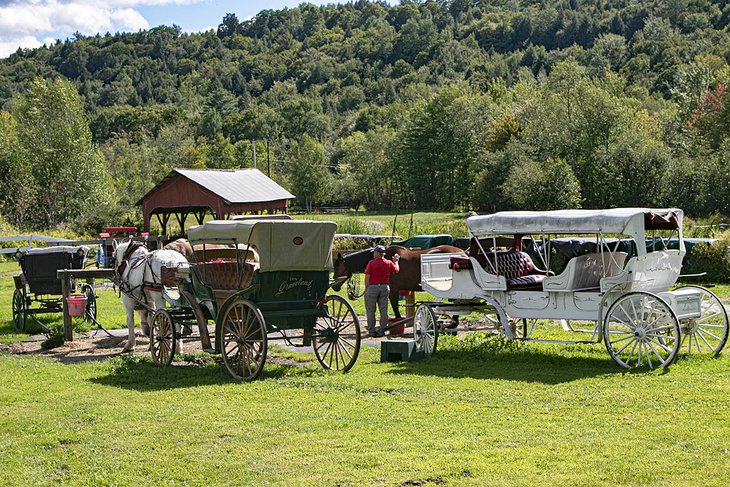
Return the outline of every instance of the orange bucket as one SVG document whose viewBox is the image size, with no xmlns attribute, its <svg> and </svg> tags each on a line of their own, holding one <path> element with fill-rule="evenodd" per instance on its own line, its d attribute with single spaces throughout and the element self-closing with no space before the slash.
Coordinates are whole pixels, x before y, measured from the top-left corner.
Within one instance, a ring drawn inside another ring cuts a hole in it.
<svg viewBox="0 0 730 487">
<path fill-rule="evenodd" d="M 71 294 L 67 299 L 68 308 L 68 312 L 69 316 L 76 317 L 80 317 L 85 315 L 87 301 L 87 297 L 83 294 Z"/>
</svg>

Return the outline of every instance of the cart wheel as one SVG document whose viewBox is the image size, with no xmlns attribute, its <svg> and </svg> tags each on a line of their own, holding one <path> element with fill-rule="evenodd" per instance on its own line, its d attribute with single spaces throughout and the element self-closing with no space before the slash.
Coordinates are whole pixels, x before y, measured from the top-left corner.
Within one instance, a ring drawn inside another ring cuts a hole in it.
<svg viewBox="0 0 730 487">
<path fill-rule="evenodd" d="M 347 300 L 337 295 L 331 295 L 326 297 L 328 312 L 328 316 L 318 318 L 312 340 L 312 344 L 316 357 L 324 369 L 346 372 L 356 363 L 360 348 L 361 336 L 359 321 L 353 308 Z"/>
<path fill-rule="evenodd" d="M 92 322 L 97 318 L 96 296 L 93 288 L 90 285 L 86 284 L 82 286 L 81 291 L 85 296 L 87 300 L 85 310 L 84 321 L 88 322 Z"/>
<path fill-rule="evenodd" d="M 177 332 L 171 315 L 166 309 L 159 309 L 154 314 L 152 318 L 150 338 L 151 347 L 150 347 L 153 360 L 155 364 L 165 367 L 169 366 L 172 362 L 176 349 Z"/>
<path fill-rule="evenodd" d="M 718 354 L 726 344 L 728 337 L 728 317 L 725 307 L 717 296 L 708 289 L 698 286 L 685 286 L 679 289 L 691 288 L 700 292 L 701 316 L 697 318 L 682 320 L 680 324 L 682 335 L 680 351 L 690 353 L 711 353 Z"/>
<path fill-rule="evenodd" d="M 675 313 L 665 301 L 654 294 L 642 292 L 624 294 L 614 302 L 608 310 L 603 325 L 603 336 L 608 352 L 616 363 L 624 368 L 639 367 L 644 364 L 652 368 L 668 366 L 674 359 L 679 349 L 680 341 L 680 332 L 679 323 Z"/>
<path fill-rule="evenodd" d="M 510 329 L 513 335 L 515 340 L 525 340 L 527 337 L 528 323 L 528 319 L 518 319 L 512 318 L 508 320 Z"/>
<path fill-rule="evenodd" d="M 425 304 L 420 304 L 416 310 L 413 323 L 414 337 L 416 344 L 416 350 L 424 352 L 426 356 L 430 356 L 436 349 L 438 336 L 437 323 L 437 319 L 435 314 L 431 307 Z"/>
<path fill-rule="evenodd" d="M 232 303 L 228 308 L 223 318 L 220 343 L 223 361 L 229 373 L 234 379 L 248 381 L 256 379 L 263 369 L 267 352 L 267 336 L 264 318 L 258 307 L 246 300 L 239 300 Z"/>
<path fill-rule="evenodd" d="M 26 319 L 26 305 L 24 293 L 22 289 L 15 289 L 12 302 L 13 322 L 15 330 L 19 332 L 24 330 Z"/>
</svg>

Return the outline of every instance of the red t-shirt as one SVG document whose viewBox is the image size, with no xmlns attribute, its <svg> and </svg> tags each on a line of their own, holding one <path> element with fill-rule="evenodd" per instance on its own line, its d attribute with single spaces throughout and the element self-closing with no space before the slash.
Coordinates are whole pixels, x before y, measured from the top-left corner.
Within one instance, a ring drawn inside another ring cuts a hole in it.
<svg viewBox="0 0 730 487">
<path fill-rule="evenodd" d="M 369 284 L 389 284 L 390 274 L 398 272 L 398 269 L 393 262 L 384 258 L 372 259 L 367 265 L 364 273 L 370 276 Z"/>
</svg>

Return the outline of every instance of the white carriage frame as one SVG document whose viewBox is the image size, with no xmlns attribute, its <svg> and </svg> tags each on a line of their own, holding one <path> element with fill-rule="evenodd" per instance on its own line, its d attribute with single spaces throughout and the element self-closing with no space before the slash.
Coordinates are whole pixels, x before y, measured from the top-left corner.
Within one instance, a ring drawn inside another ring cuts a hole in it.
<svg viewBox="0 0 730 487">
<path fill-rule="evenodd" d="M 597 253 L 573 257 L 560 275 L 545 277 L 541 290 L 508 289 L 506 278 L 487 260 L 486 269 L 471 255 L 471 269 L 451 269 L 451 258 L 457 254 L 428 254 L 421 257 L 422 289 L 442 301 L 427 304 L 436 314 L 453 315 L 464 314 L 483 308 L 493 309 L 496 320 L 508 338 L 568 344 L 601 342 L 604 338 L 604 322 L 613 304 L 631 293 L 638 293 L 664 303 L 680 321 L 688 322 L 701 316 L 704 292 L 692 287 L 670 291 L 679 277 L 685 250 L 682 228 L 683 212 L 679 209 L 620 208 L 604 210 L 566 210 L 539 212 L 503 212 L 490 215 L 470 217 L 467 221 L 469 232 L 484 255 L 494 251 L 496 266 L 497 237 L 508 235 L 516 238 L 540 236 L 544 245 L 553 236 L 595 236 Z M 565 331 L 582 331 L 590 334 L 589 340 L 532 340 L 530 336 L 536 320 L 562 320 Z M 615 237 L 631 238 L 636 244 L 636 253 L 623 265 L 627 255 L 618 251 L 619 239 L 609 245 L 608 239 Z M 514 330 L 514 320 L 532 320 L 531 328 L 520 336 Z M 568 323 L 572 321 L 593 321 L 595 325 L 592 330 L 574 330 Z M 539 255 L 542 261 L 534 264 L 549 269 L 550 257 L 548 253 Z M 655 248 L 649 253 L 644 244 L 647 236 L 654 237 Z M 492 238 L 492 248 L 487 252 L 479 241 L 484 238 Z M 670 238 L 678 238 L 679 248 L 675 250 L 666 249 Z M 657 235 L 656 230 L 671 231 L 668 236 Z M 413 328 L 419 339 L 418 323 Z M 727 335 L 727 317 L 724 331 Z"/>
</svg>

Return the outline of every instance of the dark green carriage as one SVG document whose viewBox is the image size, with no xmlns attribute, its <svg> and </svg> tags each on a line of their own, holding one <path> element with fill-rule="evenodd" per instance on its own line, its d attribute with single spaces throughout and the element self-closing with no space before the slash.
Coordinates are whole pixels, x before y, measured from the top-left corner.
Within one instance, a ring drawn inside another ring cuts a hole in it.
<svg viewBox="0 0 730 487">
<path fill-rule="evenodd" d="M 181 299 L 178 306 L 156 313 L 153 324 L 156 339 L 153 345 L 153 356 L 157 355 L 162 363 L 170 363 L 174 350 L 174 339 L 177 332 L 175 313 L 188 318 L 193 315 L 198 323 L 204 347 L 210 347 L 210 340 L 207 336 L 207 321 L 214 320 L 216 324 L 214 351 L 222 354 L 228 372 L 235 378 L 242 380 L 254 380 L 263 370 L 269 339 L 281 338 L 291 345 L 312 347 L 320 363 L 327 369 L 347 371 L 355 364 L 360 347 L 360 331 L 357 316 L 348 301 L 337 295 L 327 296 L 332 265 L 331 248 L 337 226 L 332 222 L 251 220 L 245 221 L 211 221 L 189 230 L 190 243 L 204 245 L 196 254 L 198 262 L 192 265 L 180 286 Z M 209 248 L 231 245 L 227 248 Z M 161 324 L 165 330 L 159 334 Z"/>
</svg>

